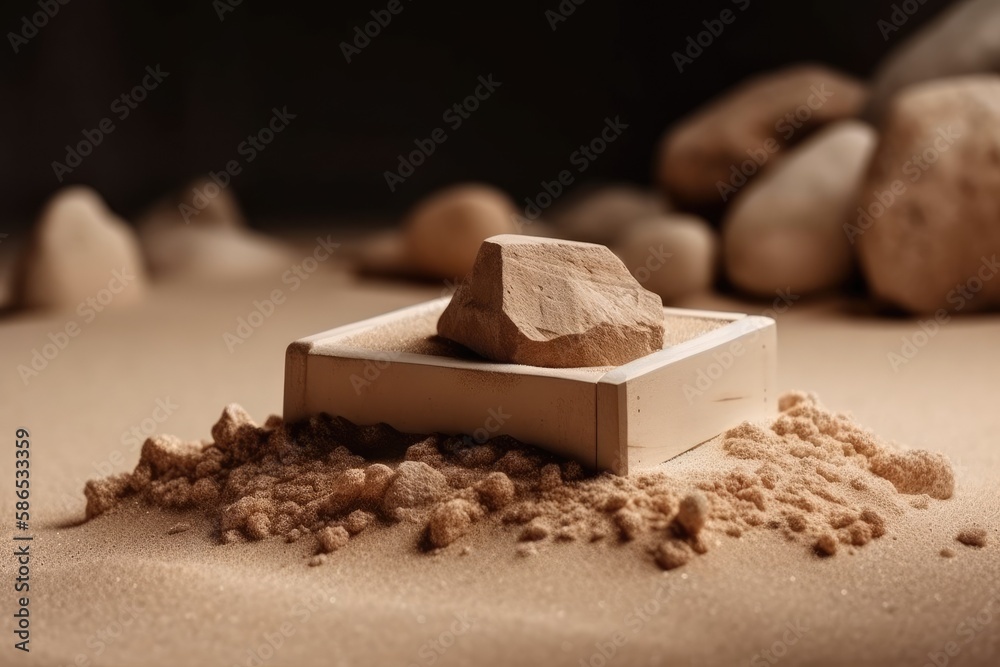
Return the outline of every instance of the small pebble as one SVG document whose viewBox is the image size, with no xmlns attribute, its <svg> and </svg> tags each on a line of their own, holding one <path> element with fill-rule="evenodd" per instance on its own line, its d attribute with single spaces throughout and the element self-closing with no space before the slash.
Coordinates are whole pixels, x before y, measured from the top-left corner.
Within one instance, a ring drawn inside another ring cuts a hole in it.
<svg viewBox="0 0 1000 667">
<path fill-rule="evenodd" d="M 676 520 L 679 525 L 684 529 L 687 534 L 693 537 L 698 535 L 704 527 L 707 520 L 708 510 L 708 504 L 704 495 L 698 492 L 694 492 L 684 497 L 680 504 Z"/>
<path fill-rule="evenodd" d="M 988 542 L 987 533 L 985 529 L 977 527 L 971 527 L 961 530 L 956 536 L 956 540 L 964 545 L 977 548 L 981 548 L 986 546 Z"/>
</svg>

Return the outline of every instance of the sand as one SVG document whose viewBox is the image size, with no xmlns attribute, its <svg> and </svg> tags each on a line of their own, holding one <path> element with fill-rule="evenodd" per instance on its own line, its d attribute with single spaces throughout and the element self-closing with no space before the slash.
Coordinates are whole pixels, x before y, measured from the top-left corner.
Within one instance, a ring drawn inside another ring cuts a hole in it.
<svg viewBox="0 0 1000 667">
<path fill-rule="evenodd" d="M 483 359 L 472 351 L 436 334 L 436 326 L 440 312 L 438 308 L 427 313 L 419 312 L 365 332 L 348 336 L 337 342 L 341 349 L 351 349 L 362 351 L 402 352 L 453 357 L 463 359 Z M 685 342 L 703 334 L 729 324 L 727 320 L 687 316 L 665 315 L 663 319 L 664 332 L 662 349 Z M 595 369 L 610 369 L 614 366 L 599 366 Z"/>
<path fill-rule="evenodd" d="M 350 536 L 408 521 L 424 527 L 419 546 L 427 552 L 457 543 L 477 523 L 490 521 L 498 534 L 503 524 L 521 525 L 520 541 L 616 541 L 637 546 L 632 555 L 647 553 L 665 570 L 671 570 L 708 551 L 710 543 L 723 535 L 739 538 L 752 529 L 771 529 L 827 558 L 846 547 L 849 553 L 891 532 L 904 513 L 926 510 L 934 500 L 949 500 L 954 494 L 954 472 L 946 456 L 923 450 L 902 450 L 853 423 L 848 416 L 827 411 L 812 394 L 788 393 L 779 400 L 780 416 L 766 423 L 743 422 L 720 436 L 725 458 L 716 466 L 674 477 L 663 471 L 633 473 L 626 477 L 583 470 L 579 464 L 504 436 L 481 441 L 465 436 L 400 433 L 385 425 L 361 426 L 326 413 L 294 424 L 272 415 L 260 426 L 238 405 L 227 406 L 211 430 L 212 442 L 184 441 L 170 435 L 153 435 L 144 442 L 135 470 L 90 481 L 85 486 L 87 520 L 111 514 L 132 498 L 161 510 L 200 509 L 216 523 L 221 544 L 280 537 L 289 542 L 311 540 L 317 553 L 308 564 L 323 564 L 323 556 L 348 546 Z M 988 533 L 982 528 L 961 530 L 956 539 L 969 546 L 985 547 Z"/>
<path fill-rule="evenodd" d="M 73 315 L 20 315 L 0 323 L 0 340 L 7 364 L 0 415 L 8 433 L 22 426 L 31 430 L 33 461 L 32 653 L 27 664 L 174 665 L 326 665 L 335 657 L 345 664 L 773 664 L 931 664 L 929 656 L 958 648 L 953 664 L 992 665 L 1000 658 L 1000 504 L 995 493 L 1000 483 L 1000 414 L 995 408 L 998 316 L 953 319 L 895 371 L 886 359 L 920 331 L 918 322 L 870 317 L 840 302 L 796 303 L 779 320 L 779 387 L 814 390 L 832 410 L 845 411 L 884 439 L 948 455 L 954 468 L 955 494 L 902 509 L 887 534 L 860 548 L 825 558 L 774 529 L 714 537 L 708 552 L 668 572 L 621 541 L 519 541 L 525 526 L 479 521 L 452 545 L 438 552 L 419 547 L 425 525 L 402 521 L 381 530 L 363 530 L 313 568 L 306 565 L 318 549 L 310 540 L 221 543 L 213 519 L 200 512 L 162 512 L 135 501 L 84 524 L 85 480 L 135 468 L 140 453 L 129 432 L 168 432 L 186 440 L 204 438 L 223 406 L 236 401 L 259 421 L 280 409 L 284 346 L 293 339 L 437 296 L 441 288 L 356 281 L 332 265 L 314 275 L 231 354 L 222 337 L 280 282 L 280 276 L 243 286 L 190 291 L 179 285 L 153 284 L 142 304 L 103 312 L 26 387 L 14 369 Z M 727 459 L 722 440 L 714 440 L 662 467 L 677 477 L 717 468 Z M 683 305 L 758 313 L 773 304 L 744 304 L 704 298 Z M 986 532 L 985 547 L 968 546 L 955 537 L 964 530 Z M 0 506 L 9 517 L 15 499 L 4 493 Z M 0 576 L 10 581 L 13 561 L 5 559 Z M 5 645 L 4 663 L 22 658 Z M 157 411 L 157 399 L 174 408 Z"/>
</svg>

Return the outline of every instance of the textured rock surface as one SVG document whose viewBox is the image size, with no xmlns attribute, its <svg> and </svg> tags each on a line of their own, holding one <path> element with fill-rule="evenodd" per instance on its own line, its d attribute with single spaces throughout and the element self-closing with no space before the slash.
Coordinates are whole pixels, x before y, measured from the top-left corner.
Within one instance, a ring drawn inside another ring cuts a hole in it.
<svg viewBox="0 0 1000 667">
<path fill-rule="evenodd" d="M 867 90 L 859 80 L 819 66 L 799 65 L 749 79 L 730 92 L 711 102 L 669 130 L 661 143 L 655 180 L 678 202 L 695 205 L 715 204 L 721 201 L 720 184 L 728 184 L 743 163 L 749 160 L 757 167 L 745 169 L 752 175 L 766 170 L 784 158 L 781 148 L 801 141 L 813 130 L 828 123 L 857 115 L 866 101 Z"/>
<path fill-rule="evenodd" d="M 461 285 L 438 321 L 438 334 L 457 342 L 494 361 L 551 367 L 574 367 L 619 365 L 662 349 L 664 330 L 661 298 L 641 287 L 610 249 L 598 245 L 510 235 L 489 238 L 483 243 L 469 279 Z"/>
<path fill-rule="evenodd" d="M 658 294 L 665 304 L 690 295 L 708 290 L 715 280 L 718 252 L 718 242 L 716 233 L 707 222 L 697 216 L 676 214 L 646 219 L 635 224 L 628 230 L 616 249 L 618 255 L 642 286 Z"/>
<path fill-rule="evenodd" d="M 735 286 L 750 294 L 773 297 L 777 290 L 788 290 L 796 296 L 840 286 L 850 277 L 855 254 L 842 228 L 854 205 L 877 140 L 874 130 L 859 121 L 844 121 L 828 127 L 798 147 L 780 164 L 749 186 L 729 211 L 723 228 L 723 249 L 727 275 Z"/>
<path fill-rule="evenodd" d="M 88 299 L 97 299 L 100 308 L 125 304 L 139 299 L 145 290 L 146 276 L 139 245 L 131 228 L 108 209 L 98 193 L 88 187 L 76 186 L 60 190 L 45 207 L 15 270 L 14 283 L 14 302 L 23 308 L 75 308 Z"/>
<path fill-rule="evenodd" d="M 665 213 L 668 204 L 660 194 L 643 190 L 630 185 L 620 184 L 601 187 L 579 194 L 553 213 L 552 220 L 563 237 L 579 241 L 609 245 L 619 240 L 635 221 Z"/>
<path fill-rule="evenodd" d="M 470 272 L 482 241 L 490 236 L 516 232 L 514 217 L 516 212 L 513 202 L 502 192 L 487 185 L 463 184 L 445 189 L 418 203 L 410 213 L 404 224 L 404 240 L 410 264 L 418 272 L 433 278 L 462 278 Z"/>
<path fill-rule="evenodd" d="M 855 213 L 844 225 L 845 232 L 857 245 L 862 268 L 872 291 L 879 297 L 916 313 L 930 313 L 942 308 L 955 312 L 982 310 L 1000 305 L 1000 278 L 997 274 L 996 256 L 1000 255 L 1000 76 L 982 75 L 924 83 L 907 89 L 891 103 L 882 137 L 874 157 Z"/>
<path fill-rule="evenodd" d="M 1000 3 L 995 0 L 970 0 L 956 5 L 912 35 L 888 56 L 876 71 L 872 86 L 872 94 L 866 116 L 877 123 L 883 119 L 891 98 L 906 86 L 935 79 L 987 72 L 1000 72 Z M 902 32 L 891 31 L 883 24 L 883 31 L 890 39 Z"/>
</svg>

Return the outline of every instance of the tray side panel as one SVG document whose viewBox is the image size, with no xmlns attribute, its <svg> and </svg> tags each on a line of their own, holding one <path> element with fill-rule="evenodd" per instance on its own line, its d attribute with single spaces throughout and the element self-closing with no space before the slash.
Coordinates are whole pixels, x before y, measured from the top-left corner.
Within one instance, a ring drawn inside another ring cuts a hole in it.
<svg viewBox="0 0 1000 667">
<path fill-rule="evenodd" d="M 300 417 L 324 412 L 341 416 L 360 424 L 386 423 L 401 431 L 415 433 L 467 434 L 479 442 L 503 434 L 577 460 L 590 468 L 596 465 L 595 383 L 553 376 L 523 375 L 435 365 L 415 364 L 389 359 L 363 359 L 325 354 L 308 354 L 301 410 L 296 412 Z"/>
<path fill-rule="evenodd" d="M 620 475 L 627 475 L 629 470 L 628 449 L 628 418 L 626 389 L 624 385 L 601 382 L 597 383 L 597 457 L 596 468 Z"/>
<path fill-rule="evenodd" d="M 598 416 L 615 414 L 618 425 L 616 441 L 614 428 L 599 423 L 598 460 L 602 467 L 621 474 L 654 466 L 696 446 L 745 420 L 765 419 L 776 411 L 776 329 L 774 321 L 764 317 L 747 317 L 708 335 L 692 351 L 661 366 L 633 369 L 627 378 L 611 373 L 600 382 L 611 387 L 599 387 Z"/>
<path fill-rule="evenodd" d="M 292 343 L 286 348 L 285 365 L 283 411 L 283 418 L 290 422 L 299 420 L 307 416 L 306 407 L 306 383 L 308 360 L 312 344 L 304 339 Z"/>
</svg>

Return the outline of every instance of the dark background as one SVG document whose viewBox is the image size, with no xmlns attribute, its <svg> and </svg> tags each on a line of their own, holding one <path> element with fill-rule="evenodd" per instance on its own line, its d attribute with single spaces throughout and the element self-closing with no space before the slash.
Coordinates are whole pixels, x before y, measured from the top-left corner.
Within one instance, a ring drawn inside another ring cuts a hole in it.
<svg viewBox="0 0 1000 667">
<path fill-rule="evenodd" d="M 877 25 L 899 0 L 824 1 L 752 0 L 743 12 L 730 0 L 695 2 L 622 2 L 587 0 L 553 31 L 544 12 L 559 8 L 559 0 L 536 3 L 484 3 L 400 0 L 404 8 L 348 65 L 339 46 L 389 1 L 266 4 L 244 0 L 220 19 L 212 0 L 139 3 L 107 0 L 71 0 L 15 55 L 6 34 L 21 31 L 22 17 L 39 12 L 37 0 L 5 1 L 0 18 L 5 37 L 0 48 L 0 194 L 0 224 L 8 228 L 22 225 L 61 184 L 86 183 L 98 189 L 117 212 L 132 217 L 156 198 L 238 157 L 237 145 L 266 124 L 275 106 L 298 116 L 231 184 L 252 221 L 399 215 L 412 202 L 436 188 L 458 180 L 483 180 L 505 188 L 520 204 L 569 165 L 569 154 L 598 134 L 606 117 L 620 116 L 630 127 L 586 172 L 591 179 L 648 182 L 655 145 L 665 126 L 749 74 L 804 60 L 824 62 L 862 77 L 871 73 L 881 56 L 951 3 L 947 0 L 926 0 L 913 17 L 886 41 Z M 450 137 L 392 194 L 382 172 L 397 168 L 397 156 L 441 126 Z M 108 115 L 117 127 L 60 185 L 50 165 Z M 503 85 L 455 132 L 442 121 L 442 112 L 474 91 L 478 75 L 491 75 Z M 679 74 L 671 55 L 729 7 L 738 18 Z M 125 121 L 113 117 L 111 103 L 142 80 L 146 65 L 171 73 Z"/>
</svg>

